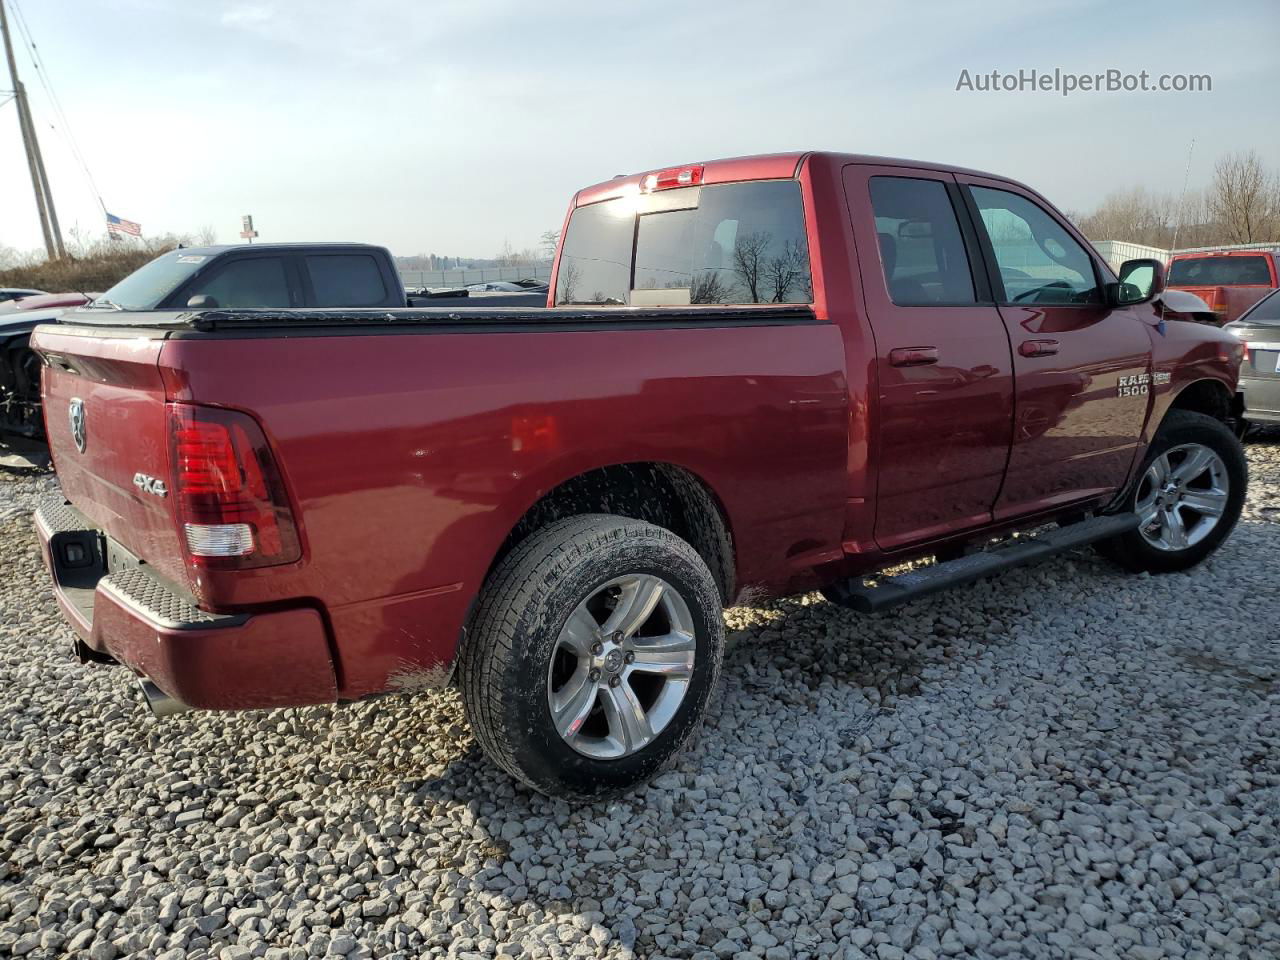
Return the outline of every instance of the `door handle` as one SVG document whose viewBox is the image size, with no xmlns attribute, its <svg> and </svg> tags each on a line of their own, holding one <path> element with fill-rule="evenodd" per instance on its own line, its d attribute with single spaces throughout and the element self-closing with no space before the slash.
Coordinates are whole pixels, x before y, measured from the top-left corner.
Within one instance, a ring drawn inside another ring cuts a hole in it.
<svg viewBox="0 0 1280 960">
<path fill-rule="evenodd" d="M 901 367 L 925 365 L 937 363 L 939 359 L 939 352 L 937 347 L 929 346 L 905 347 L 892 349 L 889 354 L 890 365 Z"/>
<path fill-rule="evenodd" d="M 1048 339 L 1024 340 L 1019 346 L 1019 353 L 1024 357 L 1036 357 L 1056 355 L 1059 351 L 1060 345 L 1057 340 Z"/>
</svg>

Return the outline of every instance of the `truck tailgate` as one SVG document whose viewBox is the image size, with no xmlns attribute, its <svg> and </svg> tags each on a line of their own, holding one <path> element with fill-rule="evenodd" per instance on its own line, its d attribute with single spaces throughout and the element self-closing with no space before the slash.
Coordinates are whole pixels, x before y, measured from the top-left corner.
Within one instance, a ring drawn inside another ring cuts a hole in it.
<svg viewBox="0 0 1280 960">
<path fill-rule="evenodd" d="M 1170 288 L 1184 291 L 1200 297 L 1218 317 L 1220 323 L 1224 324 L 1238 318 L 1249 308 L 1274 288 L 1257 285 L 1240 285 L 1236 286 L 1214 285 L 1190 286 L 1174 285 Z"/>
<path fill-rule="evenodd" d="M 164 343 L 163 337 L 71 334 L 54 327 L 39 328 L 33 341 L 46 360 L 42 390 L 48 440 L 64 495 L 112 539 L 177 583 L 186 581 L 172 498 L 145 483 L 148 477 L 164 483 L 169 475 L 165 388 L 157 362 Z"/>
</svg>

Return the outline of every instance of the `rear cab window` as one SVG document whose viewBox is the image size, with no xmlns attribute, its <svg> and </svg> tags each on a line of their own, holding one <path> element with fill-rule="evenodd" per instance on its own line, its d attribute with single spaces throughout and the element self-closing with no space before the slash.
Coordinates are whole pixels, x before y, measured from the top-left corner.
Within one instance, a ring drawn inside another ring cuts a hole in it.
<svg viewBox="0 0 1280 960">
<path fill-rule="evenodd" d="M 562 245 L 555 300 L 556 305 L 662 306 L 708 304 L 811 303 L 813 298 L 809 255 L 799 183 L 792 180 L 767 180 L 689 187 L 613 199 L 579 207 L 573 213 Z"/>
<path fill-rule="evenodd" d="M 1167 284 L 1191 286 L 1271 285 L 1271 276 L 1266 257 L 1260 256 L 1232 256 L 1183 257 L 1174 260 L 1169 271 Z"/>
</svg>

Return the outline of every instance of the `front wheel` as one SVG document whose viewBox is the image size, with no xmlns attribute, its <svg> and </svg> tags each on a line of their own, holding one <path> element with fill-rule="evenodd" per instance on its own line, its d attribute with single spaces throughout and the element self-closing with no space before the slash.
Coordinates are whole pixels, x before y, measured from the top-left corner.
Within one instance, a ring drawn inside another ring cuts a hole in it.
<svg viewBox="0 0 1280 960">
<path fill-rule="evenodd" d="M 534 534 L 501 562 L 487 583 L 463 645 L 459 670 L 464 707 L 477 740 L 490 759 L 533 788 L 553 796 L 588 799 L 617 793 L 649 778 L 688 741 L 700 721 L 718 677 L 723 655 L 723 622 L 719 591 L 705 563 L 689 544 L 671 532 L 648 523 L 606 515 L 588 515 L 561 520 Z"/>
<path fill-rule="evenodd" d="M 1177 409 L 1169 413 L 1151 445 L 1137 482 L 1127 496 L 1126 509 L 1139 516 L 1139 528 L 1098 545 L 1100 551 L 1130 571 L 1171 572 L 1193 567 L 1219 547 L 1233 529 L 1243 507 L 1247 485 L 1247 462 L 1240 442 L 1224 424 L 1206 415 Z"/>
</svg>

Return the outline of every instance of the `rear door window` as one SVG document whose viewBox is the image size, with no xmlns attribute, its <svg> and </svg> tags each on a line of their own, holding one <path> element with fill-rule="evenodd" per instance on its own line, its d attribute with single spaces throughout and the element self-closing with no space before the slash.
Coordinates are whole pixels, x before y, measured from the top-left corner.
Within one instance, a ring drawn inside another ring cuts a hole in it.
<svg viewBox="0 0 1280 960">
<path fill-rule="evenodd" d="M 944 183 L 934 180 L 915 178 L 875 176 L 870 179 L 870 190 L 877 231 L 879 250 L 887 290 L 894 304 L 904 306 L 954 305 L 976 303 L 975 291 L 965 246 L 956 215 Z"/>
<path fill-rule="evenodd" d="M 792 181 L 756 181 L 662 191 L 643 198 L 623 198 L 579 208 L 571 219 L 562 252 L 556 299 L 557 304 L 598 303 L 649 306 L 704 304 L 809 303 L 813 298 L 809 256 L 799 183 Z"/>
<path fill-rule="evenodd" d="M 387 292 L 376 258 L 365 254 L 326 254 L 305 256 L 306 267 L 315 300 L 315 307 L 360 307 L 381 305 L 386 301 Z"/>
<path fill-rule="evenodd" d="M 208 277 L 198 279 L 185 293 L 187 299 L 199 295 L 210 296 L 220 308 L 287 308 L 291 306 L 289 285 L 284 260 L 280 257 L 255 257 L 233 260 L 211 273 Z"/>
</svg>

